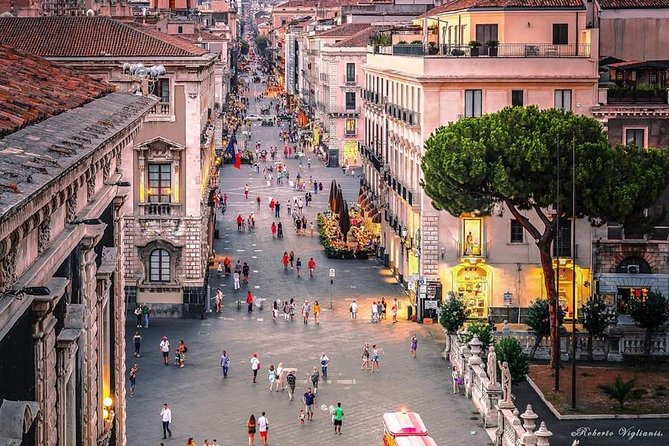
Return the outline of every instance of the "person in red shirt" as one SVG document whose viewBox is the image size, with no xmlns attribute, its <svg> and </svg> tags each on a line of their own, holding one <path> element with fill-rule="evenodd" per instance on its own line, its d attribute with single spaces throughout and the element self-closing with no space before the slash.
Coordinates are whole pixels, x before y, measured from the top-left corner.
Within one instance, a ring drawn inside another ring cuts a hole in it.
<svg viewBox="0 0 669 446">
<path fill-rule="evenodd" d="M 252 294 L 250 290 L 247 295 L 247 297 L 246 301 L 248 305 L 248 311 L 250 314 L 253 310 L 253 305 L 254 299 Z"/>
<path fill-rule="evenodd" d="M 308 268 L 310 273 L 310 277 L 313 277 L 313 273 L 316 265 L 314 260 L 315 259 L 311 258 L 310 259 L 308 262 Z"/>
<path fill-rule="evenodd" d="M 242 225 L 244 221 L 243 217 L 239 214 L 236 220 L 237 222 L 238 227 L 238 231 L 241 232 L 242 230 Z"/>
<path fill-rule="evenodd" d="M 289 261 L 289 257 L 287 252 L 285 252 L 284 251 L 283 256 L 281 261 L 284 266 L 284 272 L 285 270 L 286 272 Z"/>
</svg>

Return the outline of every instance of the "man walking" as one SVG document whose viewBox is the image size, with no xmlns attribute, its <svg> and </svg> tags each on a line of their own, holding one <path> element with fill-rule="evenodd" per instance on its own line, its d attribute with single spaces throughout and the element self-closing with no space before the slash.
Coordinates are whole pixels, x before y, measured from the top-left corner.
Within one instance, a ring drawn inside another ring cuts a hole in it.
<svg viewBox="0 0 669 446">
<path fill-rule="evenodd" d="M 314 278 L 313 277 L 313 274 L 315 269 L 316 263 L 312 256 L 308 262 L 308 266 L 310 277 Z"/>
<path fill-rule="evenodd" d="M 253 375 L 253 383 L 255 384 L 256 382 L 258 371 L 260 367 L 260 362 L 258 358 L 258 354 L 254 353 L 251 359 L 251 368 Z"/>
<path fill-rule="evenodd" d="M 134 356 L 136 357 L 140 357 L 140 353 L 141 341 L 142 337 L 137 330 L 134 336 L 133 335 L 134 351 Z"/>
<path fill-rule="evenodd" d="M 257 422 L 262 444 L 262 446 L 266 446 L 268 438 L 269 422 L 264 411 L 263 411 Z"/>
<path fill-rule="evenodd" d="M 277 200 L 275 204 L 275 216 L 276 218 L 280 218 L 280 206 L 281 206 L 278 200 Z"/>
<path fill-rule="evenodd" d="M 341 406 L 341 402 L 338 402 L 336 407 L 333 412 L 334 433 L 337 434 L 341 435 L 341 427 L 343 423 L 343 419 L 344 413 L 343 409 Z"/>
<path fill-rule="evenodd" d="M 136 379 L 138 371 L 138 364 L 133 364 L 135 365 L 131 368 L 129 373 L 130 387 L 131 393 L 130 391 L 130 396 L 133 397 L 135 396 Z"/>
<path fill-rule="evenodd" d="M 170 425 L 172 421 L 171 410 L 165 402 L 161 411 L 161 416 L 163 431 L 163 439 L 166 439 L 168 435 L 171 437 L 172 433 L 170 429 Z"/>
<path fill-rule="evenodd" d="M 321 372 L 323 381 L 327 381 L 328 370 L 328 366 L 330 361 L 325 352 L 323 352 L 320 358 Z"/>
<path fill-rule="evenodd" d="M 288 385 L 288 393 L 289 401 L 292 401 L 295 389 L 296 383 L 296 378 L 293 370 L 291 370 L 290 372 L 289 370 L 287 377 L 286 376 L 286 381 Z"/>
<path fill-rule="evenodd" d="M 305 405 L 305 410 L 307 417 L 307 418 L 310 422 L 313 418 L 313 408 L 315 397 L 315 396 L 312 392 L 312 391 L 311 387 L 309 387 L 306 392 L 303 396 L 303 401 Z"/>
<path fill-rule="evenodd" d="M 357 319 L 358 307 L 358 305 L 355 300 L 353 300 L 350 306 L 350 315 L 351 319 Z"/>
<path fill-rule="evenodd" d="M 168 360 L 170 348 L 169 342 L 167 337 L 165 336 L 164 335 L 160 343 L 159 348 L 162 353 L 164 364 L 164 365 L 168 365 Z"/>
<path fill-rule="evenodd" d="M 149 312 L 150 310 L 147 304 L 145 303 L 142 308 L 142 313 L 144 321 L 144 328 L 148 329 L 149 327 Z"/>
</svg>

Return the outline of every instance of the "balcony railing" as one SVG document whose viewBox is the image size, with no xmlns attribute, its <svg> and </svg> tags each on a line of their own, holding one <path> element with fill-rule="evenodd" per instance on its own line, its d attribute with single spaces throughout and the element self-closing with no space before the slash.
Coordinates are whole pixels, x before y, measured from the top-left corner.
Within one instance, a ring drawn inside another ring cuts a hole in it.
<svg viewBox="0 0 669 446">
<path fill-rule="evenodd" d="M 349 76 L 345 74 L 343 77 L 343 80 L 344 84 L 349 85 L 357 85 L 358 83 L 358 76 L 356 75 L 352 76 L 354 77 L 349 77 Z"/>
<path fill-rule="evenodd" d="M 159 116 L 169 116 L 171 115 L 170 110 L 170 103 L 168 102 L 160 102 L 156 104 L 150 109 L 150 110 L 148 114 L 150 115 Z"/>
<path fill-rule="evenodd" d="M 383 54 L 397 56 L 428 57 L 451 57 L 460 58 L 483 57 L 518 58 L 543 58 L 590 57 L 590 44 L 575 44 L 557 45 L 541 43 L 503 43 L 496 46 L 490 46 L 472 47 L 468 45 L 447 45 L 447 44 L 427 46 L 420 44 L 397 44 L 390 46 L 373 45 L 368 47 L 368 52 L 375 54 Z"/>
<path fill-rule="evenodd" d="M 473 258 L 488 258 L 488 242 L 480 244 L 469 243 L 463 242 L 456 242 L 458 252 L 460 257 Z"/>
<path fill-rule="evenodd" d="M 356 105 L 352 107 L 351 106 L 339 107 L 332 108 L 329 112 L 330 115 L 337 116 L 355 116 L 360 114 L 360 105 Z"/>
<path fill-rule="evenodd" d="M 418 113 L 405 108 L 398 105 L 386 102 L 384 106 L 385 112 L 391 117 L 402 121 L 412 126 L 419 126 L 419 115 Z"/>
<path fill-rule="evenodd" d="M 607 90 L 607 100 L 608 104 L 668 104 L 668 90 L 639 90 L 625 89 L 612 87 Z"/>
<path fill-rule="evenodd" d="M 141 215 L 155 217 L 169 217 L 178 215 L 181 207 L 181 205 L 177 203 L 140 203 Z"/>
<path fill-rule="evenodd" d="M 357 133 L 357 129 L 353 130 L 348 130 L 344 132 L 345 137 L 357 137 L 358 131 Z"/>
</svg>

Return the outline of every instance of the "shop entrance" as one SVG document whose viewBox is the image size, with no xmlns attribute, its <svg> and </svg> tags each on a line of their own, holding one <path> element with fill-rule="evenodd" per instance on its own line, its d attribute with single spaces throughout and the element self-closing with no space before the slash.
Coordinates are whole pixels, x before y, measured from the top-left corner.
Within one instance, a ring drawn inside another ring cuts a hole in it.
<svg viewBox="0 0 669 446">
<path fill-rule="evenodd" d="M 486 317 L 488 312 L 488 279 L 486 270 L 480 267 L 474 266 L 463 267 L 457 274 L 456 285 L 457 295 L 463 300 L 468 318 L 477 318 L 481 319 Z"/>
</svg>

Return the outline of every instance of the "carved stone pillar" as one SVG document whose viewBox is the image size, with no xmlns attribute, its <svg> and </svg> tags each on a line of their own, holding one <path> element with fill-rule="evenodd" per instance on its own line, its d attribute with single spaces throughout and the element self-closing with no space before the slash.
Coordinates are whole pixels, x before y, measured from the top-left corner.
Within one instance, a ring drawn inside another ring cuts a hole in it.
<svg viewBox="0 0 669 446">
<path fill-rule="evenodd" d="M 66 312 L 64 325 L 57 339 L 57 383 L 56 387 L 58 402 L 58 426 L 57 433 L 59 445 L 67 445 L 76 442 L 76 372 L 77 362 L 76 357 L 78 349 L 78 340 L 83 327 L 83 305 L 77 304 L 68 304 Z"/>
<path fill-rule="evenodd" d="M 87 226 L 87 234 L 81 241 L 81 253 L 80 276 L 82 281 L 81 292 L 81 297 L 84 308 L 84 313 L 83 317 L 84 327 L 81 338 L 82 354 L 82 374 L 84 382 L 82 384 L 82 406 L 83 444 L 92 445 L 96 444 L 99 430 L 101 431 L 101 418 L 99 414 L 101 410 L 100 382 L 98 333 L 99 322 L 98 317 L 97 279 L 96 254 L 94 250 L 103 233 L 105 225 Z"/>
<path fill-rule="evenodd" d="M 56 406 L 57 402 L 56 385 L 56 343 L 55 326 L 58 320 L 52 315 L 50 302 L 35 302 L 33 306 L 33 336 L 35 356 L 36 384 L 35 393 L 36 399 L 40 406 L 40 412 L 37 420 L 36 435 L 37 444 L 48 446 L 56 445 L 57 437 L 51 434 L 57 427 L 57 415 Z"/>
<path fill-rule="evenodd" d="M 124 268 L 123 245 L 125 239 L 122 208 L 128 195 L 118 195 L 114 200 L 114 245 L 118 248 L 116 262 L 117 260 L 116 272 L 114 276 L 114 301 L 115 314 L 113 315 L 115 327 L 115 337 L 113 346 L 115 353 L 115 363 L 113 364 L 115 377 L 115 385 L 114 403 L 116 430 L 116 446 L 125 446 L 127 442 L 126 433 L 126 398 L 125 385 L 126 381 L 125 350 L 125 331 L 126 313 L 124 280 L 125 274 Z"/>
</svg>

